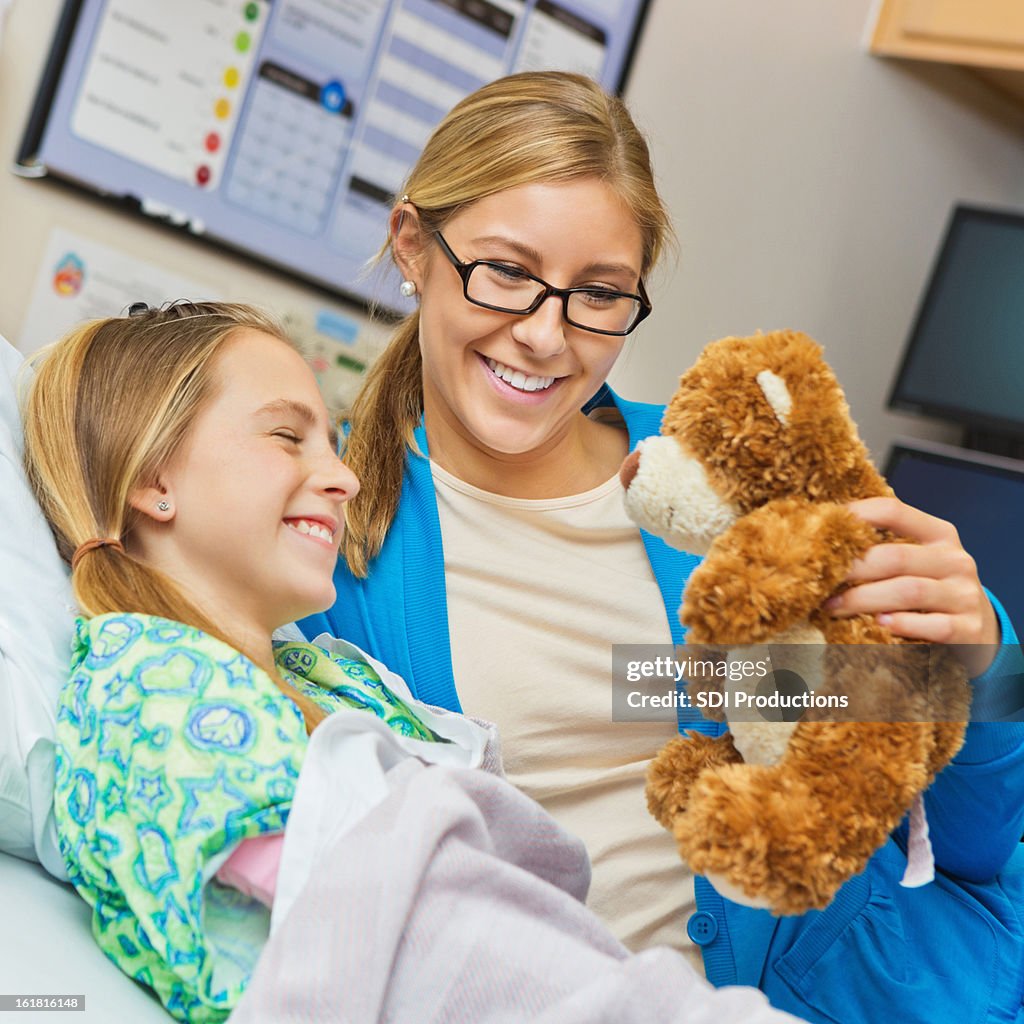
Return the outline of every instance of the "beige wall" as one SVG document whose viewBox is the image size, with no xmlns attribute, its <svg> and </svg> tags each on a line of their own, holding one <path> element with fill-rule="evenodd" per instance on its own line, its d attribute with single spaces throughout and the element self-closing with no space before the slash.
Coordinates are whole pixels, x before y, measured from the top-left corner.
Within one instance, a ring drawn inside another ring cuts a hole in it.
<svg viewBox="0 0 1024 1024">
<path fill-rule="evenodd" d="M 1024 113 L 988 92 L 960 69 L 899 64 L 872 58 L 862 46 L 871 0 L 713 0 L 654 0 L 638 64 L 628 86 L 627 96 L 653 140 L 656 164 L 681 242 L 681 259 L 656 289 L 657 314 L 615 373 L 614 383 L 635 398 L 662 399 L 702 345 L 715 337 L 783 327 L 803 328 L 824 343 L 869 447 L 881 459 L 893 435 L 947 436 L 921 419 L 886 413 L 885 398 L 951 205 L 957 199 L 1024 208 Z"/>
<path fill-rule="evenodd" d="M 807 330 L 825 344 L 870 447 L 881 457 L 894 434 L 942 435 L 925 421 L 885 413 L 884 398 L 951 203 L 958 199 L 1024 208 L 1024 115 L 957 69 L 900 65 L 869 57 L 862 43 L 871 0 L 713 0 L 654 0 L 626 96 L 652 141 L 661 187 L 673 213 L 681 243 L 680 259 L 652 282 L 657 312 L 626 351 L 612 382 L 631 397 L 664 401 L 679 374 L 706 341 L 725 334 L 788 326 Z M 18 337 L 36 267 L 51 227 L 58 224 L 116 245 L 182 274 L 209 281 L 223 295 L 285 306 L 314 296 L 253 264 L 201 247 L 65 191 L 18 179 L 5 171 L 0 177 L 0 333 Z M 58 10 L 59 0 L 15 0 L 0 51 L 0 151 L 11 161 Z"/>
</svg>

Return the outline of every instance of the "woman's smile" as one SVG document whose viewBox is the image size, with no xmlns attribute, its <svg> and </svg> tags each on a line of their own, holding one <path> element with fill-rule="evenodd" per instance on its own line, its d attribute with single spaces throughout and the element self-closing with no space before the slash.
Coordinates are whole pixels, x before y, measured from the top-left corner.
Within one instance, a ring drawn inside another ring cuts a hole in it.
<svg viewBox="0 0 1024 1024">
<path fill-rule="evenodd" d="M 564 378 L 556 376 L 543 376 L 532 374 L 478 353 L 488 379 L 497 393 L 510 400 L 531 404 L 540 404 L 553 393 Z"/>
<path fill-rule="evenodd" d="M 624 344 L 624 337 L 585 330 L 565 321 L 565 304 L 555 295 L 519 315 L 468 301 L 458 267 L 478 260 L 566 288 L 627 292 L 639 286 L 643 254 L 643 237 L 629 208 L 612 188 L 596 177 L 557 183 L 529 183 L 483 198 L 454 216 L 445 227 L 446 239 L 460 263 L 454 266 L 436 239 L 423 253 L 410 225 L 402 235 L 413 254 L 405 265 L 421 294 L 419 335 L 423 372 L 423 405 L 431 455 L 449 470 L 480 451 L 578 464 L 585 419 L 579 411 L 601 387 Z"/>
</svg>

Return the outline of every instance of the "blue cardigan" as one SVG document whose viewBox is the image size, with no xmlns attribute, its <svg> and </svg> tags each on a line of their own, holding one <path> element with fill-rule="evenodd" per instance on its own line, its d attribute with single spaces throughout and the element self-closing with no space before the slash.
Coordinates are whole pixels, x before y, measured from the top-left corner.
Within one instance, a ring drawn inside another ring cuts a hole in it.
<svg viewBox="0 0 1024 1024">
<path fill-rule="evenodd" d="M 687 922 L 687 933 L 701 946 L 708 979 L 715 985 L 742 984 L 760 986 L 776 1006 L 812 1021 L 873 1024 L 883 1019 L 957 1024 L 1018 1020 L 1024 985 L 1024 849 L 1018 841 L 1024 833 L 1024 723 L 971 723 L 964 747 L 925 795 L 938 874 L 935 882 L 920 889 L 902 889 L 906 827 L 898 829 L 861 875 L 849 880 L 826 910 L 782 919 L 725 900 L 701 876 L 695 879 L 697 911 Z M 340 562 L 335 577 L 338 596 L 333 609 L 299 623 L 307 637 L 326 631 L 357 644 L 402 676 L 420 700 L 461 711 L 452 671 L 441 533 L 423 425 L 415 438 L 421 455 L 409 454 L 398 513 L 368 579 L 358 580 Z M 662 595 L 674 643 L 684 638 L 677 614 L 682 586 L 700 560 L 642 531 L 643 542 Z M 629 433 L 630 448 L 659 430 L 662 407 L 623 401 L 605 386 L 588 407 L 614 405 L 621 411 Z M 976 688 L 1019 668 L 1019 649 L 1007 646 Z M 693 711 L 681 713 L 680 727 L 717 735 L 723 727 Z M 1017 639 L 999 603 L 994 601 L 1006 646 Z"/>
</svg>

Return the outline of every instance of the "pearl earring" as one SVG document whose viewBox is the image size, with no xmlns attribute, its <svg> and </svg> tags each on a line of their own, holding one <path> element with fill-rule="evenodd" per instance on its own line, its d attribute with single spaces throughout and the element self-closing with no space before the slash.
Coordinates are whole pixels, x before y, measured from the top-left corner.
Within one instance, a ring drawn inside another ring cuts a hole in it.
<svg viewBox="0 0 1024 1024">
<path fill-rule="evenodd" d="M 165 501 L 160 501 L 157 505 L 158 510 L 162 512 L 166 512 L 170 510 L 170 506 L 169 502 Z"/>
<path fill-rule="evenodd" d="M 408 298 L 416 294 L 417 288 L 415 282 L 408 280 L 403 280 L 400 286 L 399 290 L 402 296 Z"/>
</svg>

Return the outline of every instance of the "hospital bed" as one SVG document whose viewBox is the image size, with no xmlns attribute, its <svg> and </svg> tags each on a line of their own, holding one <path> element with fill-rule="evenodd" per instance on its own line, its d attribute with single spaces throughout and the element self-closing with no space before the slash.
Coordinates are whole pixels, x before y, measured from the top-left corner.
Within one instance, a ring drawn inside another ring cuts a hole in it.
<svg viewBox="0 0 1024 1024">
<path fill-rule="evenodd" d="M 172 1019 L 149 991 L 129 979 L 103 954 L 90 933 L 90 909 L 71 887 L 52 878 L 41 865 L 0 853 L 0 997 L 22 995 L 85 996 L 85 1011 L 43 1010 L 33 1012 L 30 1021 L 60 1020 L 73 1024 L 128 1022 L 135 1024 L 168 1024 Z"/>
<path fill-rule="evenodd" d="M 21 471 L 21 431 L 16 398 L 22 356 L 0 337 L 0 521 L 4 528 L 0 533 L 0 852 L 0 892 L 0 996 L 85 996 L 85 1010 L 34 1010 L 28 1020 L 63 1020 L 73 1024 L 127 1022 L 167 1024 L 171 1019 L 156 998 L 125 975 L 103 954 L 90 933 L 90 908 L 69 885 L 57 879 L 39 864 L 15 855 L 36 856 L 45 848 L 44 861 L 57 871 L 60 861 L 54 837 L 42 842 L 38 829 L 52 800 L 52 741 L 57 691 L 65 677 L 72 623 L 67 575 Z M 41 813 L 31 815 L 30 803 Z"/>
</svg>

